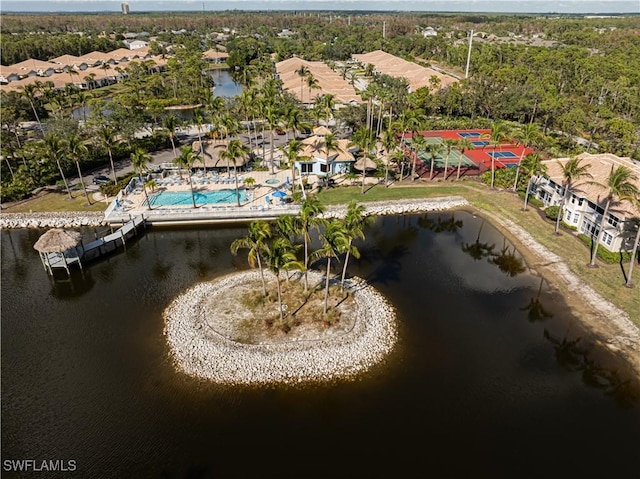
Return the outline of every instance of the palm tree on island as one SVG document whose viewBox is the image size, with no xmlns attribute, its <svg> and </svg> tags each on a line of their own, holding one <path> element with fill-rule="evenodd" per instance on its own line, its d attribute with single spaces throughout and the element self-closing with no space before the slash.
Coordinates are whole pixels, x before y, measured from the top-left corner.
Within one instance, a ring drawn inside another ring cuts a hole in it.
<svg viewBox="0 0 640 479">
<path fill-rule="evenodd" d="M 261 276 L 263 291 L 263 295 L 267 297 L 266 285 L 264 277 L 264 272 L 260 255 L 264 252 L 267 242 L 271 237 L 271 230 L 268 222 L 260 220 L 256 220 L 249 223 L 249 232 L 247 236 L 233 241 L 230 248 L 233 255 L 236 255 L 239 249 L 248 249 L 248 262 L 251 267 L 258 266 Z"/>
<path fill-rule="evenodd" d="M 304 244 L 304 291 L 308 292 L 308 268 L 310 256 L 309 253 L 310 234 L 311 228 L 320 226 L 324 221 L 319 217 L 324 211 L 324 207 L 319 201 L 317 196 L 309 196 L 302 202 L 300 212 L 300 233 L 303 238 Z"/>
<path fill-rule="evenodd" d="M 344 262 L 341 280 L 341 290 L 344 290 L 344 285 L 347 268 L 349 261 L 350 255 L 353 255 L 356 259 L 360 259 L 360 253 L 357 247 L 353 246 L 353 239 L 365 239 L 364 229 L 365 225 L 374 219 L 370 216 L 365 216 L 365 207 L 352 200 L 347 207 L 347 212 L 343 221 L 343 226 L 347 241 L 344 250 L 346 254 Z"/>
<path fill-rule="evenodd" d="M 320 239 L 323 246 L 311 254 L 314 259 L 322 258 L 326 258 L 327 262 L 324 299 L 323 314 L 327 315 L 328 307 L 328 301 L 330 277 L 331 258 L 337 259 L 340 253 L 345 250 L 348 243 L 348 238 L 341 220 L 334 219 L 327 223 L 323 233 L 320 234 Z"/>
</svg>

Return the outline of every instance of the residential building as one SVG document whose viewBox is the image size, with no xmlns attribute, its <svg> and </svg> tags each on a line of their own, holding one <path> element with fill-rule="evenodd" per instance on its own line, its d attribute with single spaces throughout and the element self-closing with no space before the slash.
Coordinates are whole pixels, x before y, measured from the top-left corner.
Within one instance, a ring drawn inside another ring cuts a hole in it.
<svg viewBox="0 0 640 479">
<path fill-rule="evenodd" d="M 611 171 L 621 166 L 629 167 L 636 176 L 635 184 L 640 188 L 640 166 L 629 158 L 622 158 L 610 153 L 598 154 L 583 153 L 577 157 L 582 159 L 581 165 L 587 166 L 592 178 L 582 178 L 577 180 L 569 193 L 567 204 L 563 214 L 563 221 L 568 225 L 576 227 L 578 231 L 593 238 L 597 238 L 609 191 L 603 185 L 607 183 Z M 619 201 L 611 204 L 605 221 L 601 244 L 609 250 L 615 252 L 632 248 L 633 237 L 629 230 L 632 218 L 640 218 L 640 209 L 628 201 Z M 545 207 L 562 204 L 564 192 L 562 167 L 570 158 L 546 160 L 547 175 L 534 185 L 533 195 L 544 203 Z"/>
<path fill-rule="evenodd" d="M 312 136 L 302 140 L 304 147 L 298 156 L 299 160 L 295 162 L 295 167 L 301 175 L 313 174 L 322 177 L 326 177 L 332 174 L 343 173 L 349 172 L 355 159 L 353 154 L 357 151 L 357 147 L 350 146 L 350 140 L 346 139 L 336 139 L 337 147 L 327 151 L 325 139 L 327 135 L 331 134 L 331 130 L 323 126 L 314 128 Z"/>
</svg>

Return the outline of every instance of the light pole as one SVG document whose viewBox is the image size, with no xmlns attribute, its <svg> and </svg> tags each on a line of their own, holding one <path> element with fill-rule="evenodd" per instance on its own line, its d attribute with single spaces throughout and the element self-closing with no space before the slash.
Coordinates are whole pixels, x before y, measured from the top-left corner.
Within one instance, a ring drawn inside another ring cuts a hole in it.
<svg viewBox="0 0 640 479">
<path fill-rule="evenodd" d="M 468 78 L 469 72 L 471 53 L 473 34 L 473 28 L 470 32 L 469 39 L 468 53 L 466 66 L 465 77 L 466 78 Z"/>
</svg>

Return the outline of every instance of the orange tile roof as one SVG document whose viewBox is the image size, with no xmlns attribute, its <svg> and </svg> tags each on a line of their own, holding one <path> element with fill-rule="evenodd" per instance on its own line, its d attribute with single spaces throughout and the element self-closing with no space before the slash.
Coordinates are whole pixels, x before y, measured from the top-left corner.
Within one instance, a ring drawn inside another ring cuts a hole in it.
<svg viewBox="0 0 640 479">
<path fill-rule="evenodd" d="M 404 78 L 408 81 L 410 90 L 414 91 L 422 87 L 426 87 L 432 90 L 430 80 L 433 75 L 440 80 L 438 90 L 458 81 L 457 79 L 432 69 L 421 66 L 385 52 L 381 50 L 377 50 L 364 54 L 356 54 L 352 55 L 353 58 L 365 65 L 370 64 L 374 65 L 376 71 L 397 78 Z"/>
<path fill-rule="evenodd" d="M 334 95 L 334 100 L 338 103 L 362 102 L 361 98 L 356 92 L 353 86 L 351 85 L 338 74 L 322 62 L 312 62 L 296 57 L 295 57 L 276 63 L 276 70 L 283 84 L 283 88 L 287 90 L 295 97 L 303 103 L 313 103 L 316 97 L 325 94 L 330 94 Z M 302 66 L 306 66 L 317 82 L 318 88 L 310 91 L 304 78 L 302 79 L 296 72 Z M 301 94 L 301 80 L 302 82 L 302 97 Z"/>
</svg>

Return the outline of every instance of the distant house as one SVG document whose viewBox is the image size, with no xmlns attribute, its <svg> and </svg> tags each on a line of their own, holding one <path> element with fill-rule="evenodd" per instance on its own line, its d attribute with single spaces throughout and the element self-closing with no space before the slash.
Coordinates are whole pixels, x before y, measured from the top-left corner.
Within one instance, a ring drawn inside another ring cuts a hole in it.
<svg viewBox="0 0 640 479">
<path fill-rule="evenodd" d="M 635 175 L 640 178 L 640 167 L 629 158 L 621 158 L 609 153 L 599 154 L 584 153 L 578 156 L 582 160 L 581 165 L 588 165 L 588 172 L 594 177 L 580 179 L 572 187 L 572 191 L 569 195 L 567 204 L 563 214 L 563 220 L 566 224 L 576 227 L 578 231 L 595 239 L 599 233 L 599 227 L 606 204 L 608 190 L 596 183 L 605 184 L 612 169 L 621 166 L 625 166 L 632 170 Z M 601 242 L 603 246 L 611 251 L 616 252 L 631 246 L 632 238 L 625 231 L 625 223 L 634 218 L 640 218 L 640 210 L 627 201 L 622 201 L 611 205 L 604 226 L 605 230 Z M 533 194 L 547 206 L 558 205 L 562 203 L 564 192 L 561 164 L 565 164 L 570 158 L 545 161 L 548 171 L 546 177 L 538 178 L 539 183 L 535 187 Z M 635 183 L 640 189 L 640 179 Z"/>
<path fill-rule="evenodd" d="M 301 158 L 295 162 L 295 168 L 302 175 L 307 175 L 312 174 L 324 177 L 328 176 L 332 174 L 349 172 L 351 168 L 351 164 L 355 161 L 353 154 L 357 151 L 357 147 L 350 146 L 350 141 L 346 139 L 337 140 L 337 148 L 327 151 L 325 139 L 327 135 L 331 134 L 331 130 L 323 126 L 314 128 L 314 135 L 302 140 L 303 148 L 297 157 Z"/>
<path fill-rule="evenodd" d="M 295 32 L 289 31 L 291 30 L 284 28 L 281 32 L 277 33 L 277 36 L 280 38 L 290 38 L 290 37 L 295 35 Z"/>
<path fill-rule="evenodd" d="M 131 50 L 137 50 L 139 49 L 148 47 L 148 42 L 140 40 L 135 40 L 131 41 L 124 41 L 124 42 L 128 47 Z"/>
<path fill-rule="evenodd" d="M 426 27 L 422 32 L 423 37 L 427 38 L 428 37 L 434 37 L 438 35 L 437 31 L 432 27 Z"/>
<path fill-rule="evenodd" d="M 229 56 L 226 52 L 222 52 L 212 49 L 206 51 L 202 54 L 204 59 L 212 63 L 220 64 L 226 62 Z"/>
</svg>

